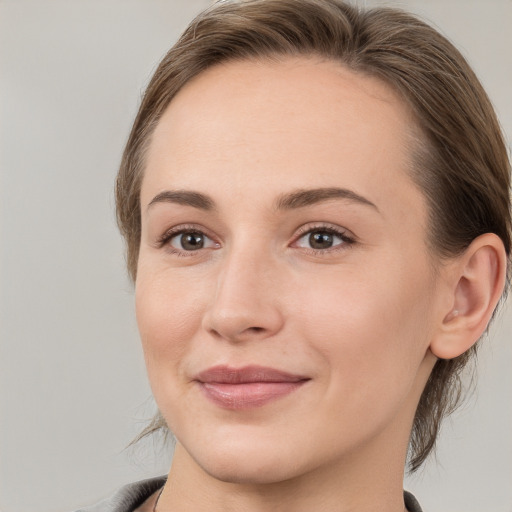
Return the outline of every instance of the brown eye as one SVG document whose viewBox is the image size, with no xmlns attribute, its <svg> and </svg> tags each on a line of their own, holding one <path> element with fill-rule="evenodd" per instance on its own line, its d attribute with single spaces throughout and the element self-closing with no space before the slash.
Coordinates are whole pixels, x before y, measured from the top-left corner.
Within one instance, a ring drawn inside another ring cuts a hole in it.
<svg viewBox="0 0 512 512">
<path fill-rule="evenodd" d="M 333 246 L 334 242 L 334 236 L 332 233 L 317 231 L 318 232 L 313 232 L 309 234 L 309 244 L 311 248 L 316 249 L 327 249 Z"/>
<path fill-rule="evenodd" d="M 216 245 L 212 240 L 203 233 L 198 231 L 188 231 L 186 232 L 178 233 L 170 238 L 169 243 L 173 248 L 182 251 L 197 251 L 204 248 L 213 247 Z"/>
<path fill-rule="evenodd" d="M 303 235 L 295 241 L 293 245 L 300 248 L 316 251 L 327 251 L 345 248 L 355 242 L 354 239 L 343 230 L 319 226 L 319 227 L 306 230 Z"/>
<path fill-rule="evenodd" d="M 195 250 L 203 248 L 204 244 L 204 240 L 203 236 L 199 233 L 185 233 L 180 236 L 180 242 L 183 249 L 188 250 Z"/>
<path fill-rule="evenodd" d="M 209 236 L 199 227 L 184 225 L 178 225 L 173 227 L 162 235 L 158 242 L 158 247 L 166 249 L 170 254 L 181 256 L 193 256 L 196 254 L 204 254 L 205 250 L 218 249 L 222 246 L 216 241 Z"/>
</svg>

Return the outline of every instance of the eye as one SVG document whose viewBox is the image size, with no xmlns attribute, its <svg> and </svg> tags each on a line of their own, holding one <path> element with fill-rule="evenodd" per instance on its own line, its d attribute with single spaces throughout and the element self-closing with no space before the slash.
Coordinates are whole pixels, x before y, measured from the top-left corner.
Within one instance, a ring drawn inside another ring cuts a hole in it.
<svg viewBox="0 0 512 512">
<path fill-rule="evenodd" d="M 216 243 L 203 233 L 199 231 L 182 231 L 174 234 L 168 238 L 168 244 L 173 248 L 179 251 L 197 251 L 201 249 L 215 247 L 219 244 Z"/>
<path fill-rule="evenodd" d="M 156 241 L 156 247 L 165 250 L 170 253 L 177 256 L 192 256 L 199 253 L 206 249 L 215 249 L 220 247 L 220 244 L 204 232 L 206 231 L 200 227 L 193 225 L 182 224 L 182 225 L 175 226 L 163 233 Z"/>
<path fill-rule="evenodd" d="M 294 244 L 297 247 L 314 250 L 315 251 L 325 251 L 338 248 L 339 246 L 351 244 L 355 241 L 345 233 L 340 230 L 338 230 L 328 227 L 309 228 L 303 235 L 298 238 Z"/>
</svg>

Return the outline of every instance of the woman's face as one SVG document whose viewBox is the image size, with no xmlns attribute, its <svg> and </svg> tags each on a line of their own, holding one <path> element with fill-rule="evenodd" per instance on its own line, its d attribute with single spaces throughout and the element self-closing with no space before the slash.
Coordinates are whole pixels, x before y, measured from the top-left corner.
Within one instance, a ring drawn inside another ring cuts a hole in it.
<svg viewBox="0 0 512 512">
<path fill-rule="evenodd" d="M 339 468 L 381 453 L 404 455 L 415 407 L 434 361 L 428 348 L 439 318 L 438 280 L 426 243 L 426 200 L 409 177 L 412 118 L 387 85 L 329 62 L 301 58 L 272 62 L 235 62 L 211 68 L 186 85 L 171 103 L 157 127 L 150 145 L 141 195 L 142 233 L 136 288 L 136 309 L 149 377 L 158 406 L 191 464 L 224 481 L 275 482 L 335 465 Z"/>
</svg>

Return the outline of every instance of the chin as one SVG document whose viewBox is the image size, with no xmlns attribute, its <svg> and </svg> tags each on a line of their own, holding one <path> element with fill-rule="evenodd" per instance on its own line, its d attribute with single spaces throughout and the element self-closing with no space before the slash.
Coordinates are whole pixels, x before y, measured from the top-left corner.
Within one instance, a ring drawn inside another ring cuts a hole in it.
<svg viewBox="0 0 512 512">
<path fill-rule="evenodd" d="M 237 456 L 232 456 L 221 458 L 216 453 L 214 459 L 202 460 L 197 461 L 201 467 L 207 474 L 216 479 L 223 482 L 236 484 L 255 485 L 265 485 L 282 482 L 297 477 L 299 473 L 303 473 L 296 466 L 295 468 L 289 467 L 290 463 L 282 462 L 288 460 L 281 457 L 265 457 L 265 461 L 260 455 L 256 461 L 253 457 Z"/>
<path fill-rule="evenodd" d="M 307 471 L 306 461 L 300 459 L 305 455 L 304 451 L 293 447 L 283 442 L 270 442 L 262 436 L 255 438 L 240 435 L 235 439 L 225 436 L 219 436 L 211 435 L 205 443 L 198 444 L 196 439 L 189 448 L 185 442 L 183 448 L 199 468 L 212 477 L 223 482 L 252 485 L 269 484 L 280 482 L 292 479 Z"/>
</svg>

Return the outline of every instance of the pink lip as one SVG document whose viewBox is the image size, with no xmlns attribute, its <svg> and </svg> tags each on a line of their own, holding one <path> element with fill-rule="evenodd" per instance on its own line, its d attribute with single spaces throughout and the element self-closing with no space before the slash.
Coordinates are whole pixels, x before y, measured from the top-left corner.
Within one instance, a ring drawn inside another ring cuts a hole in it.
<svg viewBox="0 0 512 512">
<path fill-rule="evenodd" d="M 195 379 L 199 384 L 201 390 L 206 397 L 218 406 L 229 409 L 244 409 L 258 407 L 289 394 L 300 387 L 310 379 L 306 377 L 292 374 L 270 368 L 258 366 L 249 366 L 237 369 L 224 366 L 216 366 L 198 374 Z"/>
</svg>

